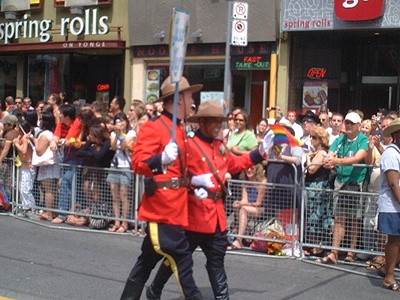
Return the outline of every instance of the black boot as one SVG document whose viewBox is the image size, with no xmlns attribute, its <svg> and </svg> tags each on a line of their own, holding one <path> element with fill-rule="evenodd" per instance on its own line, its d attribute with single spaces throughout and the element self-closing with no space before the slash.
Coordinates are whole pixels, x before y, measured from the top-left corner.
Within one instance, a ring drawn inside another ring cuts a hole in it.
<svg viewBox="0 0 400 300">
<path fill-rule="evenodd" d="M 146 290 L 146 295 L 148 300 L 159 300 L 161 297 L 162 291 L 165 285 L 171 276 L 173 272 L 169 266 L 167 266 L 163 263 L 160 267 L 151 285 Z"/>
<path fill-rule="evenodd" d="M 203 300 L 202 294 L 199 292 L 199 293 L 193 296 L 189 297 L 185 297 L 186 300 Z"/>
<path fill-rule="evenodd" d="M 123 300 L 140 300 L 141 294 L 144 287 L 144 283 L 139 282 L 128 279 L 125 286 L 122 294 L 120 299 Z"/>
<path fill-rule="evenodd" d="M 161 291 L 156 289 L 152 283 L 152 285 L 146 288 L 146 296 L 148 300 L 160 300 L 161 298 Z"/>
<path fill-rule="evenodd" d="M 225 271 L 226 270 L 222 267 L 223 268 L 207 268 L 208 273 L 210 282 L 211 284 L 214 295 L 214 299 L 219 300 L 229 300 L 228 286 L 227 281 L 227 277 Z"/>
</svg>

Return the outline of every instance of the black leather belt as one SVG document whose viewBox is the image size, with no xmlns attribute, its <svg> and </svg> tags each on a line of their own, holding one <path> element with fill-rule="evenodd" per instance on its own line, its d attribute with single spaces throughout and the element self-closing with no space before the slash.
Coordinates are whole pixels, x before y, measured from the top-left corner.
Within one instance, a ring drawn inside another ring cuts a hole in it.
<svg viewBox="0 0 400 300">
<path fill-rule="evenodd" d="M 157 188 L 165 188 L 178 189 L 181 187 L 188 187 L 190 183 L 190 179 L 187 177 L 180 178 L 174 177 L 176 178 L 171 178 L 170 180 L 162 181 L 156 181 L 156 184 Z"/>
</svg>

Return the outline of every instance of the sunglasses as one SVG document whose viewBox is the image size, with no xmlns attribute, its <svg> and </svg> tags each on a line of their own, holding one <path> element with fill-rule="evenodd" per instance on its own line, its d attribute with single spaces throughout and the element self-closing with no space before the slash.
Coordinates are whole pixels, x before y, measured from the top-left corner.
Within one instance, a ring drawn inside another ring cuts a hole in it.
<svg viewBox="0 0 400 300">
<path fill-rule="evenodd" d="M 346 120 L 344 123 L 346 124 L 344 125 L 354 125 L 356 124 L 350 121 Z"/>
<path fill-rule="evenodd" d="M 314 122 L 314 120 L 310 118 L 308 119 L 303 119 L 302 122 L 305 123 L 303 122 L 312 123 Z"/>
<path fill-rule="evenodd" d="M 311 135 L 310 138 L 313 139 L 318 139 L 318 137 L 314 135 Z"/>
</svg>

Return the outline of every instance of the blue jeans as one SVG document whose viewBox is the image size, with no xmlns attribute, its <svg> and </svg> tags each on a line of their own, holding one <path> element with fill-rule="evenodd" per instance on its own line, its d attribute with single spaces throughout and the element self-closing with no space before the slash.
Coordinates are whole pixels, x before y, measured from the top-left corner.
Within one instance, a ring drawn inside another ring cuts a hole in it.
<svg viewBox="0 0 400 300">
<path fill-rule="evenodd" d="M 62 178 L 60 189 L 59 204 L 59 209 L 63 211 L 71 211 L 71 197 L 74 195 L 77 202 L 84 204 L 83 202 L 81 180 L 78 180 L 82 177 L 80 176 L 81 172 L 81 168 L 76 168 L 66 167 L 65 172 Z M 74 183 L 73 178 L 74 180 L 74 171 L 76 174 L 76 180 L 75 193 L 76 194 L 72 195 L 72 188 Z M 66 218 L 68 214 L 59 213 L 59 217 Z"/>
</svg>

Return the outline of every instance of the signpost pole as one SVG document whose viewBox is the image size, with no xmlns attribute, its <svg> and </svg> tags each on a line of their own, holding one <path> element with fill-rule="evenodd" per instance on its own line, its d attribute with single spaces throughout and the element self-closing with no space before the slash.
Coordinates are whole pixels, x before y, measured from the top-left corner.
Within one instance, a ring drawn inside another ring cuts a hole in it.
<svg viewBox="0 0 400 300">
<path fill-rule="evenodd" d="M 228 0 L 228 4 L 227 25 L 226 40 L 225 57 L 225 61 L 224 82 L 224 100 L 228 103 L 230 103 L 231 99 L 231 77 L 230 56 L 230 41 L 232 32 L 231 23 L 232 8 L 233 4 L 232 1 Z"/>
</svg>

